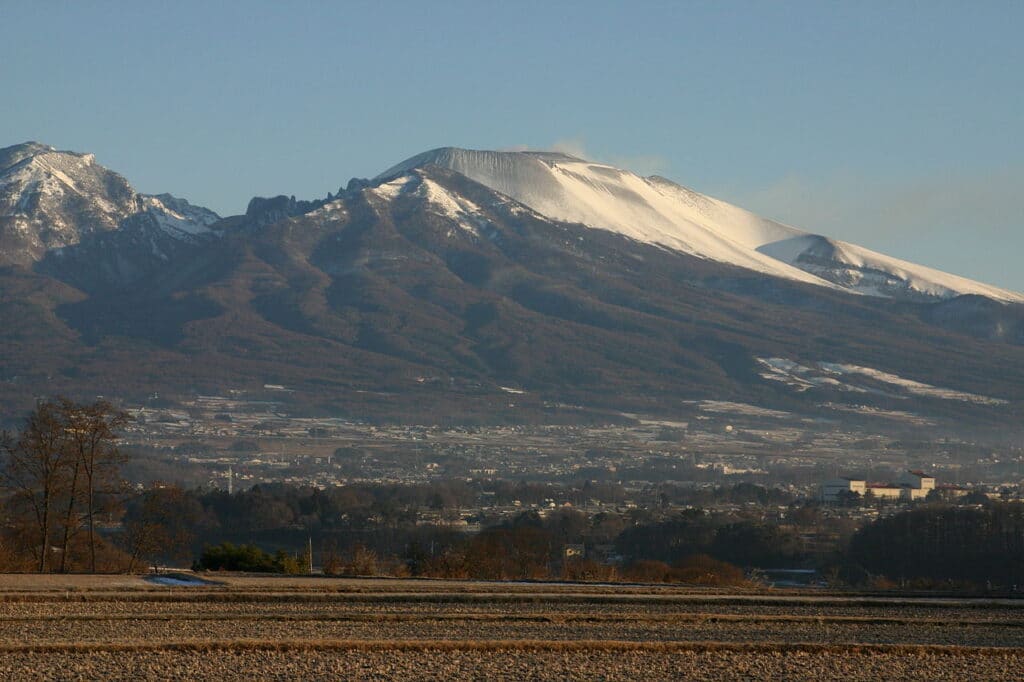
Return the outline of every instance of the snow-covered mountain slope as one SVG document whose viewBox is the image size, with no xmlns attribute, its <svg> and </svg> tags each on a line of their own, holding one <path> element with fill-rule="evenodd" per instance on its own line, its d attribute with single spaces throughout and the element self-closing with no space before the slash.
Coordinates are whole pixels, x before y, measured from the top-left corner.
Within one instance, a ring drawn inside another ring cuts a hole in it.
<svg viewBox="0 0 1024 682">
<path fill-rule="evenodd" d="M 48 251 L 77 244 L 86 236 L 116 230 L 129 221 L 148 224 L 173 238 L 186 240 L 209 231 L 209 226 L 219 220 L 218 214 L 167 194 L 153 196 L 138 194 L 123 177 L 96 163 L 93 155 L 63 151 L 33 142 L 0 149 L 0 263 L 26 265 L 43 259 Z"/>
<path fill-rule="evenodd" d="M 945 299 L 964 294 L 975 294 L 1006 302 L 1024 303 L 1024 295 L 878 254 L 865 248 L 799 230 L 691 190 L 658 176 L 642 177 L 628 171 L 558 153 L 538 152 L 500 152 L 442 148 L 419 154 L 387 170 L 375 179 L 378 183 L 391 180 L 413 169 L 433 164 L 451 169 L 514 199 L 549 218 L 617 232 L 635 240 L 772 275 L 863 294 L 925 301 Z"/>
<path fill-rule="evenodd" d="M 1024 302 L 1024 295 L 888 256 L 857 245 L 812 234 L 803 234 L 786 239 L 757 246 L 758 250 L 843 287 L 863 294 L 927 301 L 941 300 L 967 294 L 979 295 L 999 301 L 1017 303 Z"/>
</svg>

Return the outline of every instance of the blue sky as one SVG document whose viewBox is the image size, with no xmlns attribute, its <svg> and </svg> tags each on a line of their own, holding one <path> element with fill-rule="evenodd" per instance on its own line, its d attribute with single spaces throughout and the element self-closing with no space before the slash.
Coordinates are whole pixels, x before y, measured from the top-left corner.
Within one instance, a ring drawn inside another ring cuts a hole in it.
<svg viewBox="0 0 1024 682">
<path fill-rule="evenodd" d="M 312 199 L 431 147 L 450 145 L 477 148 L 563 148 L 646 173 L 656 173 L 779 220 L 973 278 L 1024 291 L 1024 46 L 1024 2 L 537 2 L 172 2 L 55 2 L 5 3 L 0 18 L 0 147 L 34 138 L 64 149 L 94 152 L 101 163 L 125 175 L 141 192 L 171 192 L 226 214 L 242 212 L 250 196 L 285 193 Z"/>
</svg>

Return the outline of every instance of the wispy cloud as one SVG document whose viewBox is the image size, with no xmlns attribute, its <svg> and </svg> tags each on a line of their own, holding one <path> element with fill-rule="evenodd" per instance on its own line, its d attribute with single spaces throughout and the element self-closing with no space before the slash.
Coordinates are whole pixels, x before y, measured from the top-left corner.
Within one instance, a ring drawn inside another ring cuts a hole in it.
<svg viewBox="0 0 1024 682">
<path fill-rule="evenodd" d="M 551 145 L 550 150 L 593 161 L 602 161 L 623 169 L 632 171 L 640 175 L 652 175 L 664 172 L 670 165 L 667 159 L 659 155 L 651 154 L 630 155 L 626 156 L 618 155 L 600 156 L 587 150 L 587 146 L 583 137 L 578 136 L 559 139 Z"/>
<path fill-rule="evenodd" d="M 573 138 L 566 138 L 555 141 L 551 146 L 551 151 L 559 152 L 580 158 L 591 160 L 589 155 L 585 148 L 585 142 L 580 136 Z"/>
<path fill-rule="evenodd" d="M 626 156 L 611 156 L 608 160 L 611 164 L 644 176 L 654 175 L 663 173 L 668 169 L 670 165 L 667 159 L 661 156 L 652 154 L 642 154 L 644 155 Z"/>
<path fill-rule="evenodd" d="M 1024 224 L 1024 167 L 994 169 L 978 174 L 949 173 L 908 179 L 897 183 L 851 174 L 841 174 L 813 179 L 797 176 L 785 177 L 765 187 L 737 193 L 732 197 L 722 197 L 762 214 L 814 231 L 823 232 L 841 230 L 850 232 L 850 236 L 891 234 L 894 230 L 905 233 L 927 234 L 947 225 L 975 229 L 1011 227 L 1017 232 Z"/>
</svg>

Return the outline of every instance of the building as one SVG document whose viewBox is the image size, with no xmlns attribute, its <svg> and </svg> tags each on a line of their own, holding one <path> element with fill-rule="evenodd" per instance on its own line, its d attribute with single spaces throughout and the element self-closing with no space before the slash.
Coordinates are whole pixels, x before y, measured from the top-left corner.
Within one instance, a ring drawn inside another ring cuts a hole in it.
<svg viewBox="0 0 1024 682">
<path fill-rule="evenodd" d="M 563 549 L 563 557 L 568 560 L 573 559 L 579 560 L 585 558 L 585 546 L 582 544 L 566 544 Z"/>
<path fill-rule="evenodd" d="M 936 482 L 935 478 L 921 471 L 906 471 L 897 479 L 897 484 L 903 486 L 908 487 L 913 490 L 925 491 L 922 497 L 927 495 L 927 492 L 933 490 L 936 486 Z"/>
<path fill-rule="evenodd" d="M 840 478 L 827 481 L 822 485 L 821 494 L 822 501 L 833 503 L 840 501 L 842 493 L 855 493 L 861 496 L 865 495 L 866 487 L 866 483 L 864 480 L 848 478 Z"/>
<path fill-rule="evenodd" d="M 884 500 L 899 500 L 903 498 L 904 494 L 904 487 L 887 483 L 868 483 L 867 490 L 873 498 Z"/>
<path fill-rule="evenodd" d="M 827 481 L 822 485 L 821 494 L 822 502 L 833 503 L 840 501 L 842 493 L 856 493 L 862 497 L 870 496 L 878 500 L 901 501 L 916 501 L 925 499 L 931 491 L 936 488 L 936 481 L 934 477 L 921 471 L 906 471 L 898 477 L 895 482 L 883 483 L 868 482 L 860 479 L 840 478 Z"/>
</svg>

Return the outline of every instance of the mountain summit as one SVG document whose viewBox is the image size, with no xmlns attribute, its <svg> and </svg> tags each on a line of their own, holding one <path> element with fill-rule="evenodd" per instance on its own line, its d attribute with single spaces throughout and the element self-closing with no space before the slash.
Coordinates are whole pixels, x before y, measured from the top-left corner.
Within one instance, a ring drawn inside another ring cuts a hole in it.
<svg viewBox="0 0 1024 682">
<path fill-rule="evenodd" d="M 779 277 L 868 295 L 920 301 L 941 300 L 972 293 L 1005 302 L 1024 302 L 1024 295 L 894 258 L 849 243 L 814 234 L 764 218 L 720 200 L 699 193 L 658 176 L 644 177 L 612 166 L 557 153 L 480 151 L 445 147 L 419 154 L 391 168 L 375 179 L 388 180 L 416 168 L 434 165 L 447 168 L 511 197 L 549 218 L 612 231 L 634 240 Z"/>
<path fill-rule="evenodd" d="M 205 232 L 219 217 L 213 212 L 167 194 L 147 195 L 137 193 L 122 176 L 97 164 L 94 155 L 59 150 L 33 141 L 0 149 L 0 265 L 13 263 L 25 265 L 42 260 L 50 251 L 79 243 L 86 237 L 120 229 L 130 222 L 158 230 L 175 239 L 187 239 L 192 235 Z"/>
</svg>

